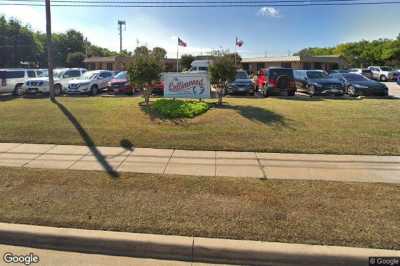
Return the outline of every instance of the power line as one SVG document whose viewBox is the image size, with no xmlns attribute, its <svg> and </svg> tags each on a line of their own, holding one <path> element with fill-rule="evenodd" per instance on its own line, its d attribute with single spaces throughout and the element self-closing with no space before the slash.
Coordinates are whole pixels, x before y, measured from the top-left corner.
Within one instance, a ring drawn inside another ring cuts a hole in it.
<svg viewBox="0 0 400 266">
<path fill-rule="evenodd" d="M 322 6 L 349 6 L 372 5 L 393 5 L 400 4 L 400 1 L 367 2 L 336 2 L 334 1 L 326 3 L 305 2 L 303 1 L 296 4 L 277 4 L 269 2 L 262 2 L 253 4 L 249 4 L 245 2 L 239 2 L 224 4 L 224 2 L 220 2 L 217 4 L 200 4 L 193 2 L 194 4 L 188 2 L 183 4 L 184 3 L 176 4 L 160 4 L 162 3 L 148 5 L 147 2 L 141 2 L 132 6 L 130 3 L 122 2 L 104 2 L 104 4 L 96 3 L 91 4 L 78 1 L 71 1 L 66 4 L 62 3 L 58 3 L 52 4 L 52 7 L 112 7 L 119 8 L 117 7 L 146 8 L 186 8 L 190 7 L 194 8 L 209 7 L 262 7 L 266 5 L 273 7 L 299 7 Z M 36 6 L 40 7 L 45 6 L 44 4 L 32 2 L 34 0 L 22 0 L 20 2 L 13 0 L 0 0 L 0 6 Z M 16 3 L 9 3 L 14 2 Z"/>
</svg>

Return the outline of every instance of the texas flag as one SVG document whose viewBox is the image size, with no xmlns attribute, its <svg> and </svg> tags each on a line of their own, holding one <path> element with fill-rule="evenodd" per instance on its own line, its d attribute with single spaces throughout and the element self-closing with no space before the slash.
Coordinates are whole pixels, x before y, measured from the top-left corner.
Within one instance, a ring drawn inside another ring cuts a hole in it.
<svg viewBox="0 0 400 266">
<path fill-rule="evenodd" d="M 240 47 L 245 43 L 237 37 L 236 36 L 236 41 L 235 45 L 239 47 Z"/>
<path fill-rule="evenodd" d="M 187 47 L 187 43 L 182 40 L 178 37 L 178 45 L 183 47 Z"/>
</svg>

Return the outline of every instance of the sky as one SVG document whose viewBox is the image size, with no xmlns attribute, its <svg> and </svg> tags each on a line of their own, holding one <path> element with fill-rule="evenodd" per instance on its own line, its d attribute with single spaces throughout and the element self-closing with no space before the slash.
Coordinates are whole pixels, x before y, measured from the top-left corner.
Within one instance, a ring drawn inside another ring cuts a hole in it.
<svg viewBox="0 0 400 266">
<path fill-rule="evenodd" d="M 118 20 L 125 20 L 127 25 L 123 35 L 123 48 L 133 51 L 137 45 L 145 45 L 150 48 L 160 46 L 167 50 L 167 57 L 175 58 L 177 54 L 177 36 L 188 43 L 188 47 L 179 49 L 179 54 L 189 53 L 195 55 L 204 54 L 213 49 L 226 49 L 235 50 L 235 40 L 236 36 L 244 42 L 243 47 L 236 49 L 242 57 L 272 56 L 287 55 L 307 47 L 328 47 L 344 42 L 356 41 L 364 39 L 369 40 L 381 38 L 396 38 L 400 32 L 400 4 L 383 6 L 339 6 L 283 7 L 207 8 L 126 8 L 52 7 L 52 22 L 53 32 L 63 32 L 69 29 L 74 29 L 83 33 L 91 43 L 114 50 L 119 50 Z M 29 24 L 33 30 L 45 32 L 45 7 L 12 6 L 0 6 L 0 14 L 16 18 L 25 24 Z"/>
</svg>

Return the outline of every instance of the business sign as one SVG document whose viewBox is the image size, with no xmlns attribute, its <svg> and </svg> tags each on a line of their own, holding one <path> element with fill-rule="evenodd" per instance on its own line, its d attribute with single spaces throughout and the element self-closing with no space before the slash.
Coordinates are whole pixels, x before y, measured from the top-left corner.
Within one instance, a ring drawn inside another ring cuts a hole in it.
<svg viewBox="0 0 400 266">
<path fill-rule="evenodd" d="M 203 99 L 210 98 L 210 84 L 207 72 L 201 73 L 192 73 L 188 72 L 186 73 L 164 73 L 164 96 L 171 98 L 188 98 Z"/>
</svg>

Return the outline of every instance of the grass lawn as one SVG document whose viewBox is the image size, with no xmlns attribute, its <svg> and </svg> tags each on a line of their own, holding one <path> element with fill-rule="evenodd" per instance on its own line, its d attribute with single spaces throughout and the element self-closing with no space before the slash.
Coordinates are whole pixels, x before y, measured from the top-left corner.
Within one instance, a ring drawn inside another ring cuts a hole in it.
<svg viewBox="0 0 400 266">
<path fill-rule="evenodd" d="M 363 154 L 400 155 L 400 100 L 390 99 L 347 99 L 299 98 L 285 99 L 273 98 L 267 99 L 225 98 L 226 105 L 222 108 L 211 108 L 208 112 L 192 119 L 170 121 L 158 119 L 144 112 L 139 105 L 143 98 L 67 97 L 63 97 L 58 100 L 64 107 L 57 106 L 46 99 L 17 99 L 6 101 L 0 101 L 0 142 L 17 142 L 75 144 L 86 144 L 76 128 L 67 117 L 74 119 L 96 145 L 104 145 L 119 146 L 122 140 L 127 141 L 138 147 L 192 149 L 308 153 Z"/>
<path fill-rule="evenodd" d="M 106 173 L 99 172 L 10 168 L 0 168 L 0 221 L 4 222 L 134 232 L 258 240 L 299 243 L 352 246 L 393 249 L 400 249 L 400 228 L 399 224 L 400 210 L 400 185 L 307 181 L 263 181 L 254 179 L 165 176 L 138 174 L 123 174 L 119 179 L 110 179 Z"/>
</svg>

